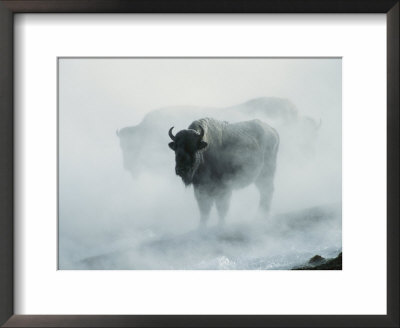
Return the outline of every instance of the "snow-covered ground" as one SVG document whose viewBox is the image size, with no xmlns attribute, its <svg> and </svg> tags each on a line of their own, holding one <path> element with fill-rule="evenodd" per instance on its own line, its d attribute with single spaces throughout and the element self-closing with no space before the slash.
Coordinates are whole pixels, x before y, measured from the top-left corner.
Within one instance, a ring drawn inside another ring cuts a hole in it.
<svg viewBox="0 0 400 328">
<path fill-rule="evenodd" d="M 335 257 L 341 250 L 341 218 L 340 203 L 277 215 L 267 220 L 249 221 L 245 223 L 227 223 L 225 227 L 212 226 L 203 230 L 196 229 L 183 233 L 169 233 L 165 234 L 149 229 L 137 230 L 131 236 L 109 242 L 101 249 L 97 249 L 97 253 L 74 261 L 64 268 L 79 269 L 178 269 L 223 270 L 227 269 L 240 270 L 275 270 L 290 269 L 295 266 L 304 264 L 313 256 L 318 254 L 324 257 Z"/>
</svg>

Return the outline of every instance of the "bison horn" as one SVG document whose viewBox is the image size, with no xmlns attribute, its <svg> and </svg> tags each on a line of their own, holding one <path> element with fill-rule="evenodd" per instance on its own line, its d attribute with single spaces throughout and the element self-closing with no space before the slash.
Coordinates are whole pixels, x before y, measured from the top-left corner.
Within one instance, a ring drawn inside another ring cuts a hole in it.
<svg viewBox="0 0 400 328">
<path fill-rule="evenodd" d="M 170 137 L 174 142 L 175 138 L 175 137 L 172 133 L 172 131 L 174 127 L 171 127 L 168 134 L 169 134 Z"/>
<path fill-rule="evenodd" d="M 202 139 L 204 135 L 204 130 L 202 126 L 200 125 L 199 124 L 200 131 L 199 136 L 200 134 L 200 139 Z"/>
</svg>

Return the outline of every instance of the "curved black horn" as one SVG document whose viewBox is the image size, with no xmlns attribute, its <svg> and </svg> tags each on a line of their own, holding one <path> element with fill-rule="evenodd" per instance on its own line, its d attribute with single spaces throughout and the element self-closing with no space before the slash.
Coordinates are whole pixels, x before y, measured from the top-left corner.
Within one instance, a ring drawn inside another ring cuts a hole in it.
<svg viewBox="0 0 400 328">
<path fill-rule="evenodd" d="M 171 127 L 168 133 L 170 137 L 174 142 L 175 138 L 175 137 L 172 133 L 172 131 L 174 127 Z"/>
<path fill-rule="evenodd" d="M 200 134 L 200 139 L 202 139 L 204 135 L 204 130 L 202 126 L 200 125 L 199 124 L 200 131 L 199 136 Z"/>
</svg>

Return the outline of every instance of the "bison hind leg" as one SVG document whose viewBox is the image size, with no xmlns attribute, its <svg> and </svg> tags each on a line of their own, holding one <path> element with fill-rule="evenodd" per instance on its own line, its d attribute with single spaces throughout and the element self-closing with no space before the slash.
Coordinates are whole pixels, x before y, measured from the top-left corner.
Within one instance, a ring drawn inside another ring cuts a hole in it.
<svg viewBox="0 0 400 328">
<path fill-rule="evenodd" d="M 264 159 L 264 164 L 262 169 L 260 173 L 255 182 L 255 186 L 256 185 L 260 193 L 260 205 L 261 215 L 266 218 L 269 218 L 271 203 L 274 191 L 274 179 L 276 168 L 277 154 L 279 142 L 278 140 L 277 143 L 272 147 L 268 146 L 265 150 Z"/>
<path fill-rule="evenodd" d="M 229 191 L 225 191 L 220 193 L 216 198 L 216 207 L 218 212 L 219 218 L 219 226 L 223 226 L 225 222 L 225 218 L 228 212 L 232 193 L 229 189 Z"/>
<path fill-rule="evenodd" d="M 261 179 L 255 183 L 259 191 L 260 195 L 260 202 L 259 206 L 260 210 L 260 215 L 261 215 L 266 218 L 268 218 L 269 217 L 271 204 L 274 191 L 274 185 L 272 176 L 267 178 Z"/>
</svg>

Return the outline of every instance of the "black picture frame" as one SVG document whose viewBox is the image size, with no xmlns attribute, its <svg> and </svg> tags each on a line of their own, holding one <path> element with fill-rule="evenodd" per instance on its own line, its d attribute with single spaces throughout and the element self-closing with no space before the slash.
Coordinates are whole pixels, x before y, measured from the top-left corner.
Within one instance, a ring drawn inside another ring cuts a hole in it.
<svg viewBox="0 0 400 328">
<path fill-rule="evenodd" d="M 285 327 L 399 327 L 399 158 L 399 7 L 399 0 L 219 0 L 58 0 L 0 0 L 0 186 L 0 323 L 6 327 L 135 327 L 166 326 L 187 327 L 210 326 Z M 14 184 L 13 107 L 13 39 L 14 17 L 15 13 L 385 13 L 387 17 L 387 315 L 267 315 L 238 316 L 215 315 L 211 316 L 163 315 L 14 315 L 13 296 L 14 273 L 13 266 L 13 246 Z"/>
</svg>

